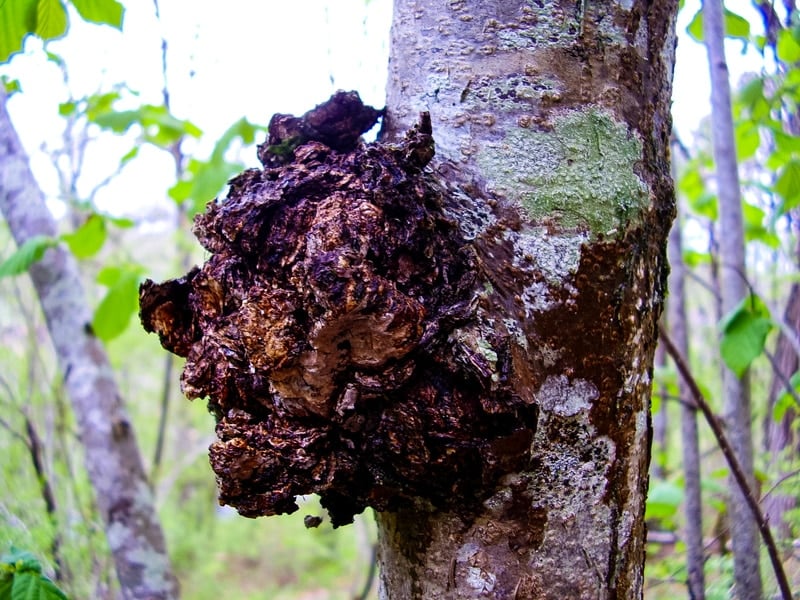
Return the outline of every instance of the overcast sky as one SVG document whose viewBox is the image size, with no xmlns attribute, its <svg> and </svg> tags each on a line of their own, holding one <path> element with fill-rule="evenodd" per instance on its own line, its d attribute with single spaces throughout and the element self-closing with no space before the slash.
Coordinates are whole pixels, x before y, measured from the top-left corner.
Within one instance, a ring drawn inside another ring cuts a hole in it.
<svg viewBox="0 0 800 600">
<path fill-rule="evenodd" d="M 260 2 L 256 0 L 228 0 L 224 6 L 192 0 L 161 1 L 161 21 L 156 20 L 152 2 L 127 2 L 124 33 L 105 27 L 89 26 L 72 17 L 72 29 L 66 38 L 49 46 L 67 60 L 70 90 L 77 96 L 106 90 L 119 81 L 140 92 L 142 101 L 161 104 L 161 35 L 168 40 L 169 81 L 173 113 L 194 122 L 206 133 L 199 147 L 188 144 L 185 149 L 204 158 L 219 135 L 241 116 L 264 125 L 274 112 L 302 113 L 337 89 L 357 89 L 368 104 L 383 106 L 391 7 L 391 0 L 294 0 L 290 2 Z M 59 70 L 45 60 L 38 41 L 30 39 L 25 52 L 1 72 L 20 79 L 25 92 L 8 103 L 15 124 L 30 154 L 35 173 L 48 197 L 57 195 L 58 184 L 46 153 L 41 151 L 42 144 L 58 146 L 64 123 L 58 115 L 57 105 L 68 98 Z M 674 116 L 677 129 L 686 143 L 691 144 L 692 133 L 709 110 L 708 70 L 704 48 L 682 35 L 679 44 L 675 75 Z M 149 148 L 127 168 L 122 176 L 98 196 L 108 210 L 125 213 L 125 206 L 163 204 L 166 190 L 175 178 L 169 157 Z M 91 168 L 87 186 L 111 173 L 131 142 L 119 140 L 96 146 L 86 159 Z M 753 54 L 742 56 L 740 43 L 728 43 L 728 56 L 734 82 L 746 71 L 759 68 L 759 58 Z M 678 27 L 681 34 L 701 0 L 688 0 Z M 759 25 L 747 0 L 736 0 L 727 4 Z M 255 166 L 255 155 L 241 157 Z"/>
</svg>

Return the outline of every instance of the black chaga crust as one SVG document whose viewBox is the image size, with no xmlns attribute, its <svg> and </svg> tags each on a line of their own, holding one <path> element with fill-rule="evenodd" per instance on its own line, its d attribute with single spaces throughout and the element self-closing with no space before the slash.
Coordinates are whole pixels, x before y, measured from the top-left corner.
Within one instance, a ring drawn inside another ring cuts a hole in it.
<svg viewBox="0 0 800 600">
<path fill-rule="evenodd" d="M 490 340 L 496 360 L 491 366 L 481 353 L 468 354 L 458 333 L 474 319 L 478 280 L 475 253 L 443 211 L 446 189 L 426 167 L 435 148 L 427 114 L 401 144 L 361 144 L 357 136 L 374 123 L 379 113 L 362 105 L 356 93 L 341 93 L 295 122 L 308 138 L 287 146 L 277 131 L 259 151 L 265 170 L 248 170 L 231 180 L 228 198 L 213 202 L 195 221 L 195 234 L 212 256 L 182 278 L 159 284 L 147 280 L 140 290 L 141 318 L 146 330 L 158 333 L 165 348 L 187 359 L 182 378 L 183 390 L 191 398 L 206 397 L 217 422 L 217 439 L 210 448 L 210 460 L 217 477 L 221 500 L 248 517 L 294 512 L 296 495 L 318 493 L 335 526 L 347 523 L 367 506 L 387 511 L 413 498 L 423 498 L 438 506 L 465 509 L 490 491 L 498 476 L 529 459 L 536 410 L 513 399 L 501 369 L 504 340 Z M 344 152 L 314 138 L 313 131 L 335 131 Z M 301 124 L 316 110 L 314 128 Z M 324 113 L 328 112 L 337 123 L 325 123 Z"/>
</svg>

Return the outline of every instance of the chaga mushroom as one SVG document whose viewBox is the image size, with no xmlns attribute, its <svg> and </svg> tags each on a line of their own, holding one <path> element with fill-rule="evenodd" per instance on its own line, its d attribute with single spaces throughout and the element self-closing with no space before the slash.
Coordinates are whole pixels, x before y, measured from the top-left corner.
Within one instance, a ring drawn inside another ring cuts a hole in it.
<svg viewBox="0 0 800 600">
<path fill-rule="evenodd" d="M 512 394 L 505 381 L 511 356 L 507 339 L 497 332 L 482 332 L 477 314 L 485 287 L 475 247 L 451 218 L 453 201 L 439 174 L 426 167 L 435 150 L 427 113 L 400 144 L 360 143 L 359 137 L 382 113 L 362 104 L 356 93 L 340 93 L 300 118 L 277 114 L 259 154 L 265 169 L 249 169 L 232 180 L 227 198 L 213 202 L 195 220 L 194 232 L 211 257 L 183 277 L 158 284 L 147 280 L 140 289 L 141 317 L 145 330 L 157 333 L 164 348 L 187 358 L 182 377 L 183 391 L 191 398 L 205 397 L 218 423 L 209 458 L 218 480 L 220 501 L 251 517 L 296 511 L 295 496 L 318 493 L 335 526 L 347 523 L 367 506 L 386 511 L 417 497 L 443 507 L 457 498 L 482 498 L 510 463 L 528 461 L 536 421 L 536 407 Z"/>
</svg>

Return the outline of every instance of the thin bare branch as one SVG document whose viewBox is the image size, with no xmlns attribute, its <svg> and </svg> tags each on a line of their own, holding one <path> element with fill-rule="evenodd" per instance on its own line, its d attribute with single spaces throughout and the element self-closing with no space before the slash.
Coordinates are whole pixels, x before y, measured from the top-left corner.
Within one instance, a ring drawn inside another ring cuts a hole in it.
<svg viewBox="0 0 800 600">
<path fill-rule="evenodd" d="M 714 435 L 757 525 L 768 552 L 773 569 L 783 600 L 792 600 L 792 594 L 771 530 L 749 485 L 745 474 L 724 432 L 723 427 L 710 408 L 686 362 L 663 328 L 659 328 L 659 336 L 673 360 L 682 377 L 689 387 L 693 398 L 699 409 L 703 414 Z"/>
</svg>

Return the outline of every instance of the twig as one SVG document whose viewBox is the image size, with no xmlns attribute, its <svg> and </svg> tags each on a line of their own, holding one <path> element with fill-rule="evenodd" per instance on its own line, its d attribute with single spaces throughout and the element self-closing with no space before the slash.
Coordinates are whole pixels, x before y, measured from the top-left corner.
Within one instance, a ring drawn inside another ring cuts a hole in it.
<svg viewBox="0 0 800 600">
<path fill-rule="evenodd" d="M 51 544 L 51 550 L 55 565 L 55 578 L 70 581 L 71 577 L 62 553 L 62 537 L 60 531 L 57 505 L 54 493 L 43 462 L 43 445 L 30 416 L 23 410 L 27 440 L 27 445 L 34 470 L 35 470 L 41 493 L 48 516 L 54 529 L 54 533 Z"/>
<path fill-rule="evenodd" d="M 762 495 L 762 500 L 773 493 L 776 489 L 786 481 L 796 476 L 800 475 L 800 469 L 796 469 L 792 471 L 784 474 Z"/>
<path fill-rule="evenodd" d="M 778 378 L 783 386 L 785 391 L 794 401 L 797 406 L 800 407 L 800 397 L 791 382 L 781 370 L 774 355 L 764 348 L 763 352 L 766 356 L 771 364 L 774 375 Z"/>
<path fill-rule="evenodd" d="M 767 549 L 773 569 L 783 600 L 792 600 L 792 594 L 778 552 L 775 542 L 768 524 L 749 485 L 739 462 L 717 418 L 711 410 L 689 368 L 685 361 L 663 328 L 659 327 L 659 336 L 668 353 L 672 358 L 683 379 L 689 387 L 694 400 L 710 427 L 738 485 L 745 500 L 752 513 Z"/>
<path fill-rule="evenodd" d="M 365 600 L 368 598 L 374 579 L 377 569 L 377 544 L 372 545 L 370 560 L 368 569 L 367 578 L 362 589 L 362 592 L 353 600 Z"/>
</svg>

